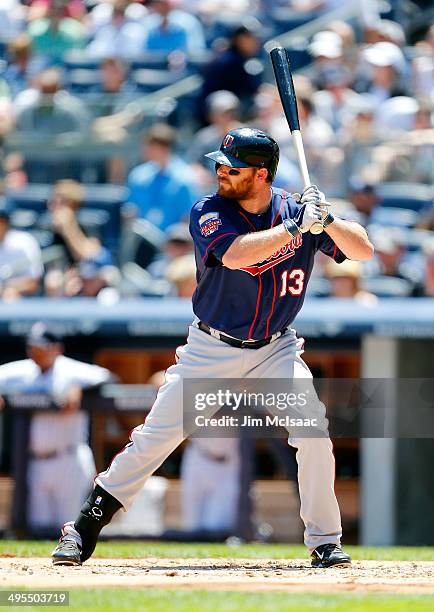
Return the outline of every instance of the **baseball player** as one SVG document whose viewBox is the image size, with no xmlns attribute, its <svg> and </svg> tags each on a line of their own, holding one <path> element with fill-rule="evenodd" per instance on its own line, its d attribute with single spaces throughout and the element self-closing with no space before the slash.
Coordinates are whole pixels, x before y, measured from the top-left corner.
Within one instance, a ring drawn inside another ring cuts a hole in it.
<svg viewBox="0 0 434 612">
<path fill-rule="evenodd" d="M 107 370 L 95 365 L 80 362 L 64 356 L 61 338 L 42 323 L 35 323 L 27 338 L 27 359 L 0 365 L 0 393 L 44 393 L 52 396 L 54 401 L 59 404 L 60 410 L 36 412 L 31 416 L 30 429 L 28 478 L 29 495 L 28 514 L 29 527 L 33 530 L 52 528 L 76 513 L 92 486 L 92 480 L 96 472 L 92 451 L 87 443 L 88 433 L 88 416 L 80 410 L 82 388 L 95 386 L 111 380 L 113 375 Z"/>
<path fill-rule="evenodd" d="M 372 257 L 373 248 L 364 229 L 357 223 L 334 218 L 324 204 L 324 196 L 315 185 L 292 197 L 284 191 L 272 187 L 279 160 L 279 146 L 267 133 L 244 127 L 229 131 L 224 138 L 220 150 L 207 154 L 216 164 L 218 192 L 202 199 L 193 206 L 190 219 L 190 229 L 195 245 L 198 285 L 193 297 L 193 307 L 196 317 L 189 329 L 187 343 L 176 350 L 176 364 L 167 369 L 165 381 L 145 422 L 133 430 L 128 443 L 116 456 L 107 470 L 96 476 L 94 489 L 82 507 L 76 519 L 64 525 L 59 543 L 53 552 L 53 564 L 78 566 L 92 555 L 100 532 L 118 509 L 128 510 L 147 479 L 183 440 L 183 380 L 202 378 L 249 378 L 311 379 L 312 375 L 301 357 L 303 342 L 290 326 L 302 306 L 316 251 L 321 250 L 339 263 L 346 259 L 365 260 Z M 326 567 L 350 564 L 350 558 L 340 547 L 341 531 L 340 513 L 334 491 L 334 459 L 329 435 L 318 438 L 298 437 L 289 431 L 289 443 L 297 449 L 298 477 L 301 502 L 301 517 L 305 526 L 304 541 L 311 554 L 313 567 Z M 309 231 L 318 222 L 325 228 L 320 235 Z"/>
</svg>

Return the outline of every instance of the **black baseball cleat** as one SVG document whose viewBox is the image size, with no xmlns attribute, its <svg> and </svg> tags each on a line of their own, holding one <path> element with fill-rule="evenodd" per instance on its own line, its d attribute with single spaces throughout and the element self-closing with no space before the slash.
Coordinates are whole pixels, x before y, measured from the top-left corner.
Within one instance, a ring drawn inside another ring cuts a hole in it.
<svg viewBox="0 0 434 612">
<path fill-rule="evenodd" d="M 342 549 L 339 545 L 333 544 L 325 544 L 317 547 L 311 554 L 311 566 L 317 568 L 326 568 L 338 566 L 347 566 L 351 564 L 351 557 L 346 553 Z"/>
<path fill-rule="evenodd" d="M 81 556 L 81 550 L 79 545 L 74 540 L 61 538 L 58 544 L 52 553 L 52 561 L 53 565 L 74 566 L 82 565 Z"/>
</svg>

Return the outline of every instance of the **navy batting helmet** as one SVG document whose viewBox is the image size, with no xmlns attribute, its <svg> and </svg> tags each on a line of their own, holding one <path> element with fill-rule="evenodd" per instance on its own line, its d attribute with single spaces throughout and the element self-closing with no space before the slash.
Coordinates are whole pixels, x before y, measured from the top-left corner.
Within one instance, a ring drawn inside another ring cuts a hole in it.
<svg viewBox="0 0 434 612">
<path fill-rule="evenodd" d="M 260 130 L 246 127 L 230 130 L 224 138 L 221 145 L 220 150 L 208 153 L 204 155 L 220 164 L 236 168 L 266 168 L 269 172 L 271 182 L 275 177 L 279 160 L 279 147 L 276 141 L 268 134 Z"/>
</svg>

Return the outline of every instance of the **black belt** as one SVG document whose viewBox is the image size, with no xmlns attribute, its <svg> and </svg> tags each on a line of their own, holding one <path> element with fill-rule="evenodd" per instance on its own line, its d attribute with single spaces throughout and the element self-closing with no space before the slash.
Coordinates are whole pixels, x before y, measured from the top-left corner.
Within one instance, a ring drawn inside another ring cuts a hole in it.
<svg viewBox="0 0 434 612">
<path fill-rule="evenodd" d="M 281 336 L 287 331 L 287 327 L 269 337 L 259 340 L 240 340 L 227 335 L 217 330 L 211 328 L 200 320 L 197 325 L 200 330 L 234 347 L 239 348 L 259 349 L 269 344 Z"/>
</svg>

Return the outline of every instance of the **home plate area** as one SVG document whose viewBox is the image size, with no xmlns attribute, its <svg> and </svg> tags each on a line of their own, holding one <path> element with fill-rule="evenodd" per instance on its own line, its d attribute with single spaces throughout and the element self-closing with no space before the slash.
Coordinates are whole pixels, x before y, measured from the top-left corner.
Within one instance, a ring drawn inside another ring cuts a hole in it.
<svg viewBox="0 0 434 612">
<path fill-rule="evenodd" d="M 354 561 L 351 567 L 324 569 L 312 569 L 308 560 L 290 560 L 187 558 L 100 559 L 93 558 L 80 567 L 53 567 L 49 559 L 35 558 L 1 557 L 0 562 L 0 588 L 18 587 L 55 589 L 73 587 L 139 587 L 220 589 L 302 591 L 381 591 L 407 593 L 434 593 L 434 563 L 422 561 Z"/>
</svg>

